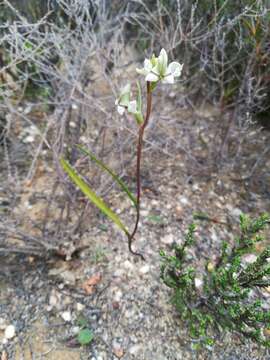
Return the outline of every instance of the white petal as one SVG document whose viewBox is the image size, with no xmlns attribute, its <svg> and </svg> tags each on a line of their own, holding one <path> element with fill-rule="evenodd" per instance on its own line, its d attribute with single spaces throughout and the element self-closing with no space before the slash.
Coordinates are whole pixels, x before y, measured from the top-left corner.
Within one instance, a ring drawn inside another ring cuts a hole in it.
<svg viewBox="0 0 270 360">
<path fill-rule="evenodd" d="M 160 54 L 158 58 L 159 71 L 161 75 L 164 75 L 166 71 L 167 68 L 168 58 L 167 54 L 164 48 L 160 51 Z"/>
<path fill-rule="evenodd" d="M 159 62 L 165 65 L 165 67 L 167 67 L 168 57 L 165 49 L 163 47 L 162 50 L 160 52 L 158 59 Z"/>
<path fill-rule="evenodd" d="M 123 115 L 125 111 L 125 108 L 122 106 L 117 106 L 117 110 L 120 115 Z"/>
<path fill-rule="evenodd" d="M 153 66 L 152 65 L 151 61 L 149 59 L 145 59 L 144 62 L 144 69 L 147 73 L 151 71 Z"/>
<path fill-rule="evenodd" d="M 174 76 L 170 74 L 171 75 L 168 75 L 162 79 L 162 83 L 173 84 L 174 82 Z"/>
<path fill-rule="evenodd" d="M 128 112 L 133 113 L 133 114 L 136 113 L 137 109 L 137 102 L 138 101 L 134 100 L 130 102 L 128 108 Z"/>
<path fill-rule="evenodd" d="M 153 73 L 157 75 L 158 77 L 159 75 L 159 64 L 157 64 L 157 65 L 153 67 L 152 72 Z"/>
<path fill-rule="evenodd" d="M 119 101 L 119 99 L 116 99 L 115 101 L 115 105 L 118 105 Z"/>
<path fill-rule="evenodd" d="M 159 76 L 153 73 L 149 73 L 145 78 L 146 81 L 153 82 L 157 82 L 159 80 Z"/>
<path fill-rule="evenodd" d="M 184 65 L 177 62 L 173 62 L 169 64 L 168 68 L 168 72 L 174 76 L 175 77 L 179 77 L 181 74 L 183 66 Z"/>
</svg>

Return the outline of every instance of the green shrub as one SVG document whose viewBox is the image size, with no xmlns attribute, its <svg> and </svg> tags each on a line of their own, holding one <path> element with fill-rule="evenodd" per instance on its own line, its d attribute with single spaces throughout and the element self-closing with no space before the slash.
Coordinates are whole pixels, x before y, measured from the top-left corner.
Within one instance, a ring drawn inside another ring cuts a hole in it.
<svg viewBox="0 0 270 360">
<path fill-rule="evenodd" d="M 270 285 L 270 245 L 253 258 L 253 262 L 245 262 L 247 255 L 255 251 L 255 244 L 263 240 L 261 232 L 269 222 L 269 216 L 264 214 L 254 221 L 244 215 L 240 216 L 241 235 L 236 237 L 234 246 L 230 246 L 227 242 L 223 242 L 219 259 L 215 265 L 209 260 L 206 264 L 204 274 L 200 280 L 199 275 L 199 269 L 196 269 L 196 265 L 192 265 L 192 260 L 187 250 L 194 242 L 195 224 L 190 226 L 183 245 L 174 245 L 174 255 L 168 255 L 161 250 L 161 277 L 164 283 L 174 291 L 172 300 L 181 318 L 188 324 L 191 336 L 197 340 L 197 344 L 214 345 L 214 334 L 215 330 L 219 332 L 226 330 L 240 334 L 253 340 L 265 346 L 270 347 L 270 341 L 267 337 L 267 333 L 270 327 L 270 311 L 263 299 L 260 289 Z"/>
</svg>

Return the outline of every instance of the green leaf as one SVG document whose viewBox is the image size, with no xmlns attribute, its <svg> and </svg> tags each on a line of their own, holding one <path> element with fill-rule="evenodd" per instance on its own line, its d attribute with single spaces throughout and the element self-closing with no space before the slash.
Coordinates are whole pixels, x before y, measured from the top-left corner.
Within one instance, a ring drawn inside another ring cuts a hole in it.
<svg viewBox="0 0 270 360">
<path fill-rule="evenodd" d="M 69 176 L 71 179 L 89 199 L 92 202 L 107 216 L 123 231 L 125 232 L 125 234 L 129 236 L 129 232 L 128 231 L 119 218 L 105 203 L 102 198 L 101 198 L 94 193 L 91 189 L 87 183 L 78 175 L 76 173 L 69 163 L 62 158 L 60 162 L 64 170 Z"/>
<path fill-rule="evenodd" d="M 86 155 L 90 157 L 91 161 L 92 160 L 104 170 L 109 173 L 112 177 L 119 185 L 122 189 L 127 195 L 130 199 L 136 208 L 137 206 L 137 202 L 135 197 L 134 196 L 123 181 L 107 166 L 101 161 L 98 159 L 90 152 L 79 145 L 76 147 Z"/>
<path fill-rule="evenodd" d="M 142 100 L 141 87 L 139 81 L 137 81 L 137 90 L 138 88 L 137 97 L 137 112 L 135 113 L 135 117 L 138 124 L 139 125 L 140 125 L 144 122 L 144 118 L 142 114 Z"/>
<path fill-rule="evenodd" d="M 121 106 L 128 107 L 130 100 L 130 84 L 128 84 L 122 89 L 119 99 L 119 103 Z"/>
<path fill-rule="evenodd" d="M 78 336 L 78 342 L 82 345 L 87 345 L 91 343 L 94 337 L 94 335 L 92 331 L 91 330 L 86 328 L 79 331 Z"/>
<path fill-rule="evenodd" d="M 142 102 L 141 87 L 139 81 L 137 81 L 137 87 L 138 91 L 137 96 L 137 111 L 142 112 Z"/>
<path fill-rule="evenodd" d="M 144 121 L 144 119 L 142 113 L 138 112 L 137 111 L 134 115 L 138 125 L 141 125 Z"/>
</svg>

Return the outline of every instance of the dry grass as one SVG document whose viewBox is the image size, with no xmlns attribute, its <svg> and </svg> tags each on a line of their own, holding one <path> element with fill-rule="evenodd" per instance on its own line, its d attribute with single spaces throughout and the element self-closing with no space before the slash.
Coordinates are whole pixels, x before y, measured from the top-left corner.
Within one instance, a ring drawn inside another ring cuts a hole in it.
<svg viewBox="0 0 270 360">
<path fill-rule="evenodd" d="M 1 3 L 12 15 L 12 23 L 2 23 L 0 30 L 3 35 L 0 41 L 1 79 L 0 123 L 1 163 L 0 211 L 2 216 L 0 232 L 0 252 L 4 254 L 11 252 L 45 255 L 53 253 L 66 255 L 67 250 L 60 252 L 60 244 L 71 241 L 76 245 L 76 241 L 98 214 L 67 181 L 59 165 L 59 158 L 64 155 L 84 175 L 100 194 L 110 200 L 110 191 L 114 184 L 95 168 L 73 148 L 76 143 L 84 144 L 111 166 L 132 185 L 134 181 L 134 148 L 136 137 L 136 125 L 127 118 L 121 121 L 114 110 L 114 101 L 120 86 L 127 80 L 135 80 L 134 64 L 164 45 L 171 57 L 185 63 L 184 76 L 176 86 L 158 93 L 155 102 L 155 111 L 147 135 L 144 154 L 146 160 L 145 179 L 151 167 L 151 159 L 160 159 L 164 156 L 175 160 L 181 153 L 185 160 L 185 171 L 188 183 L 195 175 L 210 177 L 220 172 L 231 172 L 238 167 L 240 176 L 235 180 L 252 180 L 260 173 L 269 178 L 269 170 L 264 165 L 270 148 L 266 146 L 268 135 L 244 120 L 251 119 L 250 115 L 255 107 L 265 111 L 260 96 L 264 93 L 266 84 L 263 76 L 254 80 L 254 53 L 239 74 L 235 72 L 235 61 L 241 60 L 240 53 L 235 53 L 232 59 L 226 50 L 229 45 L 229 34 L 239 34 L 235 31 L 247 18 L 250 24 L 260 22 L 264 32 L 266 7 L 259 0 L 257 12 L 250 6 L 239 10 L 232 19 L 222 16 L 222 8 L 216 9 L 210 19 L 202 17 L 202 9 L 197 2 L 178 1 L 170 2 L 153 1 L 111 2 L 110 7 L 106 1 L 57 0 L 59 18 L 55 19 L 51 9 L 37 21 L 30 21 L 7 0 Z M 239 91 L 233 96 L 226 94 L 233 77 L 238 77 Z M 42 202 L 39 215 L 31 213 L 31 200 Z M 263 53 L 265 44 L 263 35 L 260 45 Z M 240 42 L 239 49 L 245 48 L 245 44 Z"/>
</svg>

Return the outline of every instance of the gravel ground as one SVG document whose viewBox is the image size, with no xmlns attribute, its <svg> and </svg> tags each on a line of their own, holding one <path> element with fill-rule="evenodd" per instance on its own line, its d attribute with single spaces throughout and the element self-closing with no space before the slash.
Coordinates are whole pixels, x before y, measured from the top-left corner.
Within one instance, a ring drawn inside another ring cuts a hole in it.
<svg viewBox="0 0 270 360">
<path fill-rule="evenodd" d="M 98 359 L 154 360 L 185 359 L 270 359 L 270 354 L 251 343 L 242 344 L 236 335 L 224 335 L 211 351 L 194 352 L 188 338 L 185 325 L 180 322 L 170 302 L 170 292 L 159 280 L 159 260 L 158 251 L 162 248 L 169 250 L 174 241 L 182 241 L 184 233 L 195 209 L 205 212 L 219 220 L 225 221 L 234 229 L 237 222 L 235 218 L 242 211 L 246 212 L 269 211 L 269 205 L 263 195 L 252 193 L 253 202 L 246 202 L 239 194 L 240 186 L 229 180 L 226 176 L 206 182 L 197 180 L 190 184 L 184 184 L 182 178 L 175 176 L 182 169 L 177 162 L 173 164 L 163 162 L 161 169 L 156 169 L 152 174 L 151 182 L 155 192 L 144 189 L 142 208 L 142 219 L 135 245 L 136 249 L 142 251 L 146 258 L 145 263 L 128 253 L 125 238 L 105 220 L 102 220 L 103 227 L 97 226 L 83 236 L 82 243 L 90 246 L 81 253 L 79 258 L 70 261 L 52 260 L 46 263 L 27 257 L 23 259 L 13 258 L 13 267 L 10 258 L 5 258 L 1 268 L 1 292 L 0 303 L 2 331 L 8 324 L 15 325 L 16 333 L 11 340 L 1 345 L 2 351 L 6 350 L 7 359 Z M 198 226 L 198 241 L 195 254 L 198 258 L 198 267 L 211 251 L 215 254 L 221 238 L 231 240 L 229 229 L 217 224 L 203 223 Z M 73 340 L 78 330 L 77 321 L 83 315 L 94 333 L 94 340 L 90 346 L 84 349 L 75 347 Z M 130 218 L 129 204 L 114 193 L 112 197 L 123 217 Z M 86 280 L 100 274 L 98 284 L 86 294 L 84 285 Z M 220 192 L 221 183 L 224 191 Z"/>
</svg>

